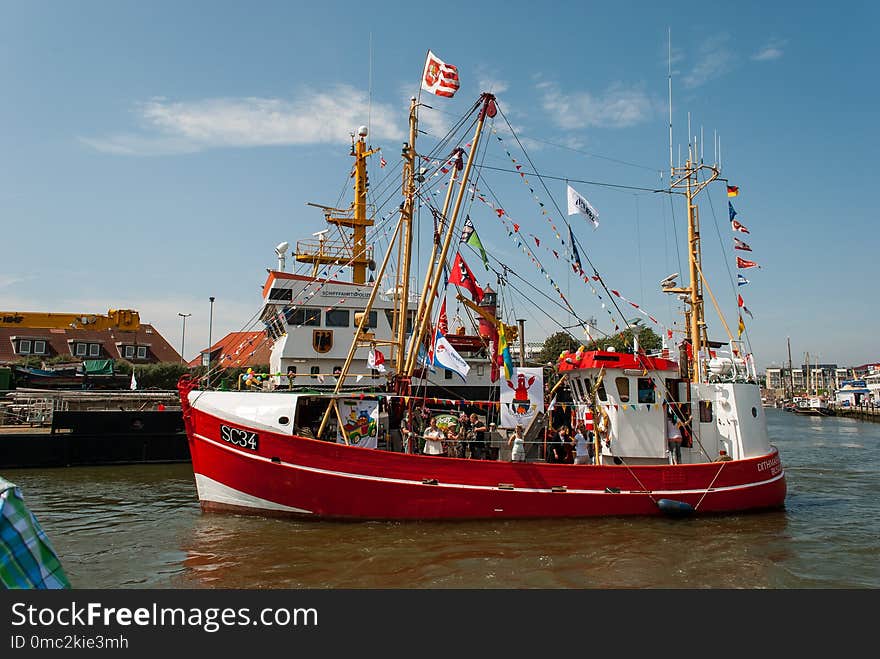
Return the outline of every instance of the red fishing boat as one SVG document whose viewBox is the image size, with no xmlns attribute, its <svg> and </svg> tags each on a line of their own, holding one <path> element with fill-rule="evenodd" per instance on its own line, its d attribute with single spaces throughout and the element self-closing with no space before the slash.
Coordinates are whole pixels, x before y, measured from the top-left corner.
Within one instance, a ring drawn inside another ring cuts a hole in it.
<svg viewBox="0 0 880 659">
<path fill-rule="evenodd" d="M 547 415 L 540 411 L 528 417 L 526 460 L 507 460 L 511 426 L 488 430 L 486 441 L 497 449 L 498 459 L 466 459 L 417 453 L 417 412 L 432 400 L 412 388 L 429 363 L 452 370 L 466 380 L 468 367 L 440 361 L 435 309 L 463 197 L 475 190 L 469 180 L 484 124 L 499 112 L 495 96 L 483 93 L 473 108 L 475 129 L 466 153 L 453 158 L 437 231 L 421 294 L 415 298 L 408 290 L 414 195 L 426 176 L 416 165 L 417 99 L 411 99 L 410 138 L 403 151 L 403 203 L 385 256 L 371 284 L 359 282 L 366 293 L 353 340 L 332 391 L 296 390 L 288 386 L 272 390 L 212 391 L 185 377 L 179 387 L 199 499 L 203 509 L 333 519 L 409 520 L 538 518 L 742 512 L 783 507 L 786 493 L 785 475 L 779 454 L 769 440 L 754 366 L 731 337 L 729 356 L 706 338 L 699 249 L 690 249 L 690 283 L 680 287 L 669 277 L 662 284 L 663 291 L 686 299 L 688 334 L 674 360 L 667 351 L 649 355 L 636 344 L 630 352 L 579 349 L 559 355 L 556 389 L 568 388 L 570 423 L 592 427 L 589 464 L 550 464 L 543 459 L 542 442 Z M 451 410 L 488 410 L 489 419 L 506 404 L 515 419 L 529 412 L 529 376 L 511 366 L 505 339 L 511 328 L 483 312 L 480 335 L 488 342 L 488 365 L 499 385 L 509 380 L 514 401 L 447 399 Z M 672 168 L 672 184 L 686 192 L 691 247 L 695 233 L 697 193 L 719 176 L 719 169 L 690 158 L 684 167 Z M 393 327 L 389 339 L 377 338 L 368 320 L 379 292 L 388 288 L 386 269 L 392 254 L 407 257 L 398 269 L 388 312 Z M 387 386 L 352 390 L 346 379 L 356 358 L 375 365 L 378 345 L 387 349 Z M 365 190 L 363 160 L 369 152 L 363 132 L 353 148 L 356 197 Z M 670 423 L 681 438 L 680 446 L 668 439 Z M 414 298 L 418 304 L 414 314 L 407 305 Z"/>
</svg>

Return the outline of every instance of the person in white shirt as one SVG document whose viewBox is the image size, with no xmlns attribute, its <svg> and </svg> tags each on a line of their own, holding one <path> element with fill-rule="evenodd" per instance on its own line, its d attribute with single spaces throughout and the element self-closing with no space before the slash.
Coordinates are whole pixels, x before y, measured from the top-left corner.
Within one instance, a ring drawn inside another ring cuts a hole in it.
<svg viewBox="0 0 880 659">
<path fill-rule="evenodd" d="M 428 428 L 424 432 L 425 445 L 422 452 L 426 455 L 439 456 L 445 455 L 443 445 L 444 433 L 437 425 L 436 417 L 431 417 Z"/>
<path fill-rule="evenodd" d="M 576 434 L 574 435 L 575 447 L 575 464 L 590 464 L 590 452 L 591 445 L 587 438 L 588 434 L 583 424 L 578 424 Z"/>
</svg>

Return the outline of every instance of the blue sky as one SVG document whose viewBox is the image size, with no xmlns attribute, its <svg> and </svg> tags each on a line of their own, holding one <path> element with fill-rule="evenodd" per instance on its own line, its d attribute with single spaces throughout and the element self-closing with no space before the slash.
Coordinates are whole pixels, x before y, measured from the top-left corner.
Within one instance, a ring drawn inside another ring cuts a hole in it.
<svg viewBox="0 0 880 659">
<path fill-rule="evenodd" d="M 394 166 L 404 137 L 408 97 L 416 93 L 427 49 L 460 68 L 461 88 L 453 99 L 425 98 L 436 110 L 422 112 L 422 152 L 485 90 L 492 90 L 560 209 L 565 208 L 565 179 L 654 188 L 668 170 L 667 29 L 672 28 L 675 149 L 686 142 L 688 111 L 694 135 L 704 131 L 706 160 L 712 160 L 715 130 L 722 143 L 723 175 L 741 189 L 734 203 L 752 253 L 733 251 L 724 186 L 717 182 L 700 198 L 706 274 L 732 329 L 736 326 L 736 293 L 741 292 L 755 319 L 746 318 L 748 337 L 759 366 L 786 361 L 786 337 L 790 335 L 793 359 L 855 365 L 880 359 L 875 335 L 878 237 L 868 196 L 874 185 L 878 139 L 876 72 L 879 13 L 873 3 L 791 8 L 755 2 L 710 6 L 700 15 L 658 3 L 446 3 L 422 7 L 411 3 L 155 2 L 4 2 L 0 34 L 0 204 L 5 249 L 0 267 L 0 310 L 96 312 L 135 307 L 179 349 L 183 313 L 191 313 L 186 329 L 186 357 L 208 343 L 209 296 L 214 296 L 213 337 L 244 328 L 258 309 L 266 268 L 274 266 L 273 246 L 323 229 L 322 215 L 305 202 L 336 204 L 347 183 L 349 133 L 369 122 L 372 142 Z M 667 196 L 575 183 L 601 214 L 597 231 L 580 218 L 569 218 L 586 253 L 610 285 L 669 327 L 675 319 L 675 305 L 658 292 L 657 281 L 679 268 L 684 248 L 672 249 L 672 214 Z M 524 186 L 496 171 L 506 211 L 546 246 L 556 240 Z M 519 272 L 541 282 L 540 274 L 513 245 L 490 209 L 473 207 L 471 214 L 484 245 Z M 611 321 L 587 287 L 547 260 L 547 268 L 583 317 L 595 316 L 606 332 Z M 525 319 L 529 341 L 559 328 L 510 290 L 511 312 Z M 736 253 L 762 264 L 743 273 L 752 283 L 736 291 L 729 281 Z M 724 330 L 707 300 L 711 337 L 724 340 Z M 684 234 L 684 205 L 674 200 L 679 242 Z M 510 166 L 503 151 L 494 150 L 486 164 Z M 495 283 L 472 256 L 465 255 L 478 277 Z M 545 190 L 533 175 L 537 194 L 550 207 Z"/>
</svg>

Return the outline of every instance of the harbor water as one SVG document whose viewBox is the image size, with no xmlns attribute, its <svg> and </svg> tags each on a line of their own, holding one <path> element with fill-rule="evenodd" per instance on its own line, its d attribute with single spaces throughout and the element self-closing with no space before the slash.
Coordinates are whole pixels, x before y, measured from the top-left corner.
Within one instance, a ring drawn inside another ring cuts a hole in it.
<svg viewBox="0 0 880 659">
<path fill-rule="evenodd" d="M 2 475 L 17 485 L 53 543 L 75 588 L 745 588 L 879 588 L 880 578 L 880 424 L 844 418 L 809 417 L 766 408 L 769 434 L 781 453 L 788 481 L 788 495 L 784 510 L 689 519 L 647 518 L 469 522 L 349 523 L 274 519 L 200 512 L 190 464 L 6 470 Z"/>
</svg>

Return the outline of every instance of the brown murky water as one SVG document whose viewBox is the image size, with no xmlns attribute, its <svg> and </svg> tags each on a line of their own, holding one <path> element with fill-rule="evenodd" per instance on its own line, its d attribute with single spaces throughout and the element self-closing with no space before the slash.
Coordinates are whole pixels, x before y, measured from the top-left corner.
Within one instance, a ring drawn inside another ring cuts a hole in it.
<svg viewBox="0 0 880 659">
<path fill-rule="evenodd" d="M 880 424 L 833 418 L 813 418 L 767 409 L 770 433 L 781 452 L 788 476 L 789 494 L 785 511 L 679 520 L 661 518 L 435 523 L 346 523 L 270 519 L 200 512 L 189 464 L 6 471 L 3 476 L 18 484 L 56 548 L 75 588 L 800 588 L 880 588 L 880 446 Z"/>
</svg>

